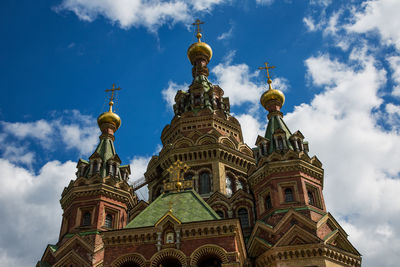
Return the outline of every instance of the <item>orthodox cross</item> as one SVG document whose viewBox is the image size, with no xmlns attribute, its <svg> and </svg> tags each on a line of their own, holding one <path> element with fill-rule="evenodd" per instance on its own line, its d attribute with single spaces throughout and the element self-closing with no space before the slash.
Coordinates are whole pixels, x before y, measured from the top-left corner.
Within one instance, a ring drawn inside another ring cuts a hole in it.
<svg viewBox="0 0 400 267">
<path fill-rule="evenodd" d="M 182 171 L 185 172 L 189 169 L 189 166 L 185 163 L 179 160 L 178 160 L 172 164 L 167 170 L 172 176 L 172 181 L 176 181 L 176 185 L 179 192 L 182 185 L 181 178 Z"/>
<path fill-rule="evenodd" d="M 114 103 L 113 101 L 114 99 L 114 92 L 117 91 L 121 90 L 121 88 L 120 87 L 116 88 L 115 89 L 115 85 L 114 83 L 111 89 L 106 89 L 105 92 L 111 92 L 111 95 L 109 99 L 110 100 L 109 104 L 110 108 L 110 111 L 112 111 L 112 107 Z"/>
<path fill-rule="evenodd" d="M 197 27 L 196 31 L 197 30 L 196 38 L 197 36 L 199 43 L 200 41 L 200 39 L 202 35 L 201 34 L 201 30 L 200 25 L 205 23 L 203 22 L 198 19 L 195 19 L 197 20 L 193 23 L 192 24 L 192 25 L 196 25 Z"/>
<path fill-rule="evenodd" d="M 268 66 L 268 62 L 263 63 L 265 64 L 265 67 L 261 67 L 257 68 L 261 70 L 264 69 L 265 69 L 267 73 L 267 79 L 270 80 L 270 78 L 271 78 L 269 73 L 269 69 L 273 69 L 276 67 L 274 66 Z"/>
</svg>

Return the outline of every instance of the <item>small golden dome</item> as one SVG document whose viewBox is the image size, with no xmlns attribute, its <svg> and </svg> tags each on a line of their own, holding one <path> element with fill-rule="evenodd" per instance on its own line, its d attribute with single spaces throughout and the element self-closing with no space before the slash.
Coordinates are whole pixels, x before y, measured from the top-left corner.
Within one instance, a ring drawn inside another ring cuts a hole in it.
<svg viewBox="0 0 400 267">
<path fill-rule="evenodd" d="M 189 59 L 192 64 L 194 64 L 194 60 L 196 55 L 200 53 L 200 54 L 204 54 L 207 58 L 209 62 L 210 61 L 212 57 L 212 50 L 210 46 L 206 43 L 199 41 L 200 42 L 193 43 L 188 49 L 187 54 Z"/>
<path fill-rule="evenodd" d="M 269 102 L 272 100 L 277 100 L 280 105 L 280 107 L 282 107 L 285 101 L 285 97 L 283 93 L 279 90 L 274 89 L 270 88 L 270 89 L 263 93 L 263 94 L 261 97 L 260 101 L 263 107 L 267 109 L 268 103 Z"/>
<path fill-rule="evenodd" d="M 119 116 L 115 113 L 110 110 L 110 111 L 105 112 L 100 115 L 97 120 L 99 126 L 101 129 L 101 125 L 105 123 L 109 123 L 115 126 L 116 130 L 120 127 L 121 123 L 121 120 Z"/>
</svg>

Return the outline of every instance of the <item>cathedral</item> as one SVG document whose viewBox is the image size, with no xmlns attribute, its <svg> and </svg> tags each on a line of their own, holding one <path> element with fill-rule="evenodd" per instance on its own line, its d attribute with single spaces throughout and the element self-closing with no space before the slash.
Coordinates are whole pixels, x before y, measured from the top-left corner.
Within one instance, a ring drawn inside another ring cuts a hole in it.
<svg viewBox="0 0 400 267">
<path fill-rule="evenodd" d="M 229 97 L 224 95 L 223 89 L 210 82 L 208 65 L 212 57 L 212 48 L 206 43 L 201 41 L 200 21 L 196 21 L 198 41 L 189 46 L 187 53 L 192 67 L 193 80 L 186 91 L 178 91 L 173 105 L 174 115 L 170 123 L 164 127 L 161 134 L 162 148 L 158 155 L 153 156 L 148 164 L 143 183 L 138 186 L 129 185 L 130 165 L 123 165 L 114 147 L 115 135 L 121 124 L 121 119 L 113 110 L 113 94 L 118 88 L 112 87 L 108 111 L 101 114 L 97 120 L 101 133 L 97 147 L 88 160 L 80 159 L 77 164 L 76 178 L 69 183 L 62 192 L 60 202 L 63 212 L 58 242 L 47 246 L 36 266 L 73 267 L 230 267 L 246 267 L 279 266 L 286 267 L 361 266 L 361 255 L 348 240 L 346 232 L 326 209 L 323 196 L 324 174 L 322 164 L 316 156 L 309 156 L 309 146 L 300 130 L 293 132 L 286 125 L 281 111 L 285 98 L 281 91 L 275 89 L 268 70 L 274 67 L 265 64 L 268 88 L 261 96 L 260 103 L 268 112 L 268 122 L 264 136 L 257 136 L 253 148 L 244 143 L 240 122 L 230 113 Z M 135 192 L 141 186 L 147 185 L 149 192 L 148 201 L 139 200 Z"/>
</svg>

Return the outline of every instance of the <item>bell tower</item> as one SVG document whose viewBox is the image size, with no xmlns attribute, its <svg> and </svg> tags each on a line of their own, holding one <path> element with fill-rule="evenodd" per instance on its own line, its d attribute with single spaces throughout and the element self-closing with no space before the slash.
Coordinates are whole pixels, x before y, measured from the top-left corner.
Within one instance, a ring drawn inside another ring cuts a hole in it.
<svg viewBox="0 0 400 267">
<path fill-rule="evenodd" d="M 323 188 L 324 174 L 321 163 L 316 156 L 309 157 L 308 152 L 308 145 L 300 131 L 292 133 L 284 121 L 281 109 L 285 100 L 284 94 L 280 91 L 272 88 L 272 81 L 268 70 L 276 68 L 265 63 L 265 67 L 259 69 L 266 69 L 268 89 L 261 97 L 261 104 L 269 113 L 265 136 L 257 136 L 255 152 L 256 165 L 249 170 L 249 180 L 255 199 L 257 221 L 248 242 L 249 256 L 254 258 L 257 266 L 360 266 L 361 258 L 358 252 L 347 239 L 347 235 L 331 214 L 327 212 L 322 192 Z"/>
<path fill-rule="evenodd" d="M 121 125 L 121 118 L 112 110 L 115 92 L 121 88 L 113 88 L 105 91 L 111 92 L 108 111 L 101 114 L 97 120 L 101 132 L 99 144 L 88 160 L 79 159 L 77 166 L 76 179 L 71 181 L 67 187 L 63 190 L 60 202 L 63 210 L 62 222 L 58 244 L 48 246 L 44 255 L 43 260 L 55 266 L 98 266 L 103 260 L 103 243 L 100 233 L 101 231 L 121 229 L 128 224 L 128 213 L 138 202 L 136 196 L 128 182 L 130 171 L 130 165 L 121 165 L 121 161 L 114 148 L 115 133 Z"/>
</svg>

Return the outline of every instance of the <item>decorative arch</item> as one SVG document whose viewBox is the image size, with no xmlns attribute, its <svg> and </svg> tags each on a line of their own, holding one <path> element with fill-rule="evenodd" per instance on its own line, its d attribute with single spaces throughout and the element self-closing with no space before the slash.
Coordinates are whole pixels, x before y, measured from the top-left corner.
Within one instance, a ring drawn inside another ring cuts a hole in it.
<svg viewBox="0 0 400 267">
<path fill-rule="evenodd" d="M 217 138 L 211 135 L 208 135 L 204 136 L 200 138 L 196 141 L 196 144 L 201 145 L 213 144 L 217 142 Z"/>
<path fill-rule="evenodd" d="M 225 145 L 230 148 L 235 149 L 236 149 L 236 147 L 234 143 L 229 139 L 225 137 L 224 137 L 220 139 L 220 143 L 221 143 Z"/>
<path fill-rule="evenodd" d="M 217 257 L 221 260 L 223 264 L 229 263 L 226 250 L 221 247 L 217 245 L 203 245 L 195 250 L 191 255 L 190 266 L 197 266 L 199 260 L 204 256 L 208 255 L 212 255 Z"/>
<path fill-rule="evenodd" d="M 194 145 L 192 140 L 188 138 L 184 137 L 183 137 L 179 139 L 175 142 L 174 141 L 173 147 L 177 148 L 181 148 L 193 146 Z"/>
<path fill-rule="evenodd" d="M 145 264 L 146 260 L 143 255 L 137 253 L 134 253 L 130 254 L 121 256 L 112 262 L 111 267 L 117 267 L 121 266 L 126 263 L 131 262 L 132 262 L 139 265 L 140 267 L 144 267 L 146 266 Z"/>
<path fill-rule="evenodd" d="M 150 260 L 150 267 L 159 267 L 159 266 L 163 259 L 168 258 L 174 258 L 178 260 L 182 265 L 182 267 L 187 267 L 186 255 L 181 251 L 173 248 L 169 248 L 160 251 L 152 256 Z"/>
</svg>

